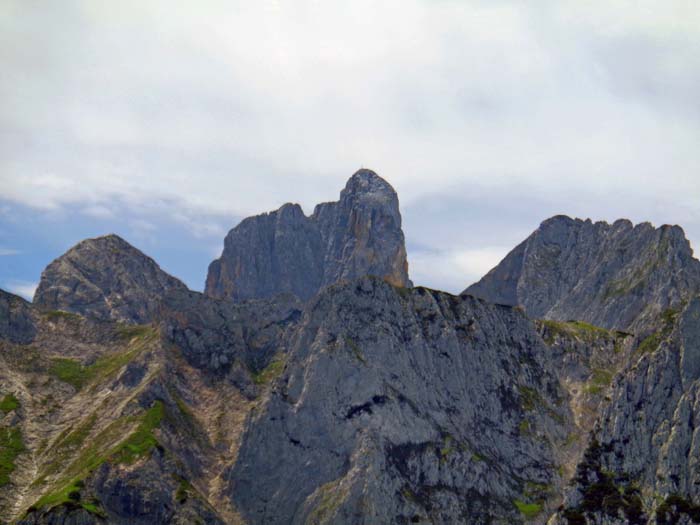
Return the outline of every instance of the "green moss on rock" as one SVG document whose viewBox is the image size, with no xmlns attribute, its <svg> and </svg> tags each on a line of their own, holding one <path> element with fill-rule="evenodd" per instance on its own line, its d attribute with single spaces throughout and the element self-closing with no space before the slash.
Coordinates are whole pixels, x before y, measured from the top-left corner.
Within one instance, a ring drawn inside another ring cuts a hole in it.
<svg viewBox="0 0 700 525">
<path fill-rule="evenodd" d="M 19 427 L 0 428 L 0 487 L 7 485 L 10 481 L 10 477 L 15 468 L 15 460 L 25 449 L 21 431 Z"/>
<path fill-rule="evenodd" d="M 19 408 L 20 404 L 18 399 L 12 394 L 6 394 L 0 401 L 0 411 L 6 413 L 11 412 Z"/>
</svg>

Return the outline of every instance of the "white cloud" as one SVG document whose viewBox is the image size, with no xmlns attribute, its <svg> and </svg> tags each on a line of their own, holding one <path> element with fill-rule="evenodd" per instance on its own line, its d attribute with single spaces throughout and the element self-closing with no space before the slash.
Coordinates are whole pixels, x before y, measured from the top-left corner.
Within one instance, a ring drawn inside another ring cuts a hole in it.
<svg viewBox="0 0 700 525">
<path fill-rule="evenodd" d="M 0 256 L 12 256 L 17 255 L 21 253 L 22 252 L 16 249 L 0 247 Z"/>
<path fill-rule="evenodd" d="M 420 250 L 409 253 L 410 266 L 409 270 L 415 285 L 422 285 L 458 294 L 470 284 L 476 281 L 498 264 L 512 248 L 512 246 L 495 246 L 490 247 L 471 249 L 452 249 L 431 251 Z"/>
<path fill-rule="evenodd" d="M 33 282 L 18 280 L 12 280 L 5 283 L 4 284 L 3 288 L 12 293 L 20 296 L 28 300 L 28 301 L 32 301 L 35 292 L 38 285 L 38 282 Z"/>
<path fill-rule="evenodd" d="M 525 199 L 558 203 L 565 213 L 685 223 L 691 237 L 698 238 L 697 223 L 681 221 L 700 212 L 700 166 L 698 93 L 700 89 L 700 3 L 681 0 L 511 2 L 402 0 L 342 2 L 203 2 L 126 1 L 116 4 L 77 0 L 49 6 L 10 0 L 0 6 L 0 57 L 5 73 L 0 84 L 0 120 L 4 125 L 0 148 L 0 199 L 49 210 L 82 206 L 86 215 L 102 220 L 133 209 L 184 224 L 200 237 L 226 232 L 220 221 L 273 209 L 287 201 L 298 201 L 308 213 L 317 202 L 335 199 L 346 178 L 362 164 L 377 170 L 397 188 L 403 206 L 415 211 L 428 194 L 448 196 L 477 187 L 486 200 Z M 442 228 L 435 222 L 416 234 L 406 230 L 407 240 L 441 253 L 478 248 L 456 233 L 440 236 L 444 244 L 437 246 L 430 231 Z M 516 194 L 513 187 L 526 187 L 530 193 Z M 579 211 L 579 201 L 596 209 Z"/>
</svg>

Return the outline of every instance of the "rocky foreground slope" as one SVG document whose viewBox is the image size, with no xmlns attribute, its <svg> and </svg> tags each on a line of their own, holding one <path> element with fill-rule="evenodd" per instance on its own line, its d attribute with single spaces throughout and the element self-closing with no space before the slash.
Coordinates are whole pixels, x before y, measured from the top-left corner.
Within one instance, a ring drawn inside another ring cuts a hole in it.
<svg viewBox="0 0 700 525">
<path fill-rule="evenodd" d="M 152 260 L 114 235 L 85 241 L 49 265 L 34 303 L 0 292 L 0 522 L 45 525 L 206 523 L 211 524 L 542 523 L 578 525 L 700 523 L 697 421 L 700 417 L 700 298 L 693 294 L 696 263 L 679 229 L 551 219 L 482 281 L 480 290 L 496 294 L 492 300 L 409 287 L 398 208 L 393 190 L 374 173 L 363 171 L 352 177 L 339 202 L 320 206 L 310 219 L 287 207 L 232 229 L 220 265 L 247 270 L 216 280 L 227 292 L 194 293 L 160 270 Z M 645 284 L 606 299 L 606 290 L 640 268 L 647 268 Z M 276 274 L 280 261 L 314 252 L 320 246 L 324 255 Z M 324 213 L 334 217 L 326 233 L 313 230 Z M 608 257 L 587 238 L 591 234 L 615 253 Z M 573 295 L 588 302 L 576 311 L 568 298 Z M 311 287 L 302 273 L 307 267 L 316 280 Z M 321 238 L 318 246 L 301 241 Z M 583 286 L 591 295 L 576 295 Z"/>
</svg>

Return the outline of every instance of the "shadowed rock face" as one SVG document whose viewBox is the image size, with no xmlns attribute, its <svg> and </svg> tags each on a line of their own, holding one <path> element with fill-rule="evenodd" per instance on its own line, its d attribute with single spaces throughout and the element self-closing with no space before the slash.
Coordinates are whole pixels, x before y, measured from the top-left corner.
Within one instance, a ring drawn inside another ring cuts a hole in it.
<svg viewBox="0 0 700 525">
<path fill-rule="evenodd" d="M 557 216 L 543 222 L 534 233 L 507 255 L 505 259 L 478 282 L 464 291 L 497 303 L 523 306 L 528 314 L 533 317 L 561 320 L 578 319 L 603 327 L 632 331 L 644 331 L 668 308 L 676 307 L 686 298 L 700 290 L 700 261 L 693 258 L 691 248 L 680 227 L 667 225 L 656 229 L 647 222 L 634 226 L 628 220 L 619 220 L 612 224 Z"/>
<path fill-rule="evenodd" d="M 151 321 L 161 296 L 171 289 L 187 290 L 186 286 L 180 281 L 161 270 L 154 260 L 144 254 L 114 234 L 82 241 L 48 265 L 42 274 L 40 283 L 34 297 L 34 304 L 47 309 L 60 309 L 101 319 L 140 323 Z"/>
<path fill-rule="evenodd" d="M 210 263 L 205 292 L 209 296 L 240 301 L 252 298 L 266 298 L 282 293 L 291 293 L 303 300 L 311 298 L 323 287 L 341 280 L 349 280 L 366 275 L 377 275 L 398 286 L 410 286 L 407 261 L 397 195 L 391 186 L 374 172 L 362 169 L 351 177 L 337 202 L 318 204 L 310 217 L 306 217 L 298 204 L 287 204 L 276 211 L 245 219 L 226 236 L 222 257 Z"/>
<path fill-rule="evenodd" d="M 20 297 L 0 290 L 0 339 L 5 339 L 15 343 L 25 344 L 30 342 L 33 338 L 36 332 L 33 320 L 31 314 L 31 304 Z"/>
</svg>

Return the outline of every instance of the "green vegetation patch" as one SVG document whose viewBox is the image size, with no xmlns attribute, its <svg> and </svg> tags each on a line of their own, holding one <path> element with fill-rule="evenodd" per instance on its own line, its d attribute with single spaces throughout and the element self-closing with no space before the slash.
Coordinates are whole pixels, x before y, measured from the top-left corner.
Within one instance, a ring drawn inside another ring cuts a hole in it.
<svg viewBox="0 0 700 525">
<path fill-rule="evenodd" d="M 520 386 L 519 391 L 521 399 L 521 405 L 524 411 L 534 411 L 537 407 L 545 404 L 544 401 L 536 390 L 532 388 L 524 386 Z"/>
<path fill-rule="evenodd" d="M 75 493 L 79 493 L 85 477 L 105 462 L 129 464 L 144 456 L 159 444 L 152 432 L 159 426 L 165 412 L 164 402 L 157 400 L 150 409 L 138 416 L 128 416 L 117 419 L 92 439 L 65 471 L 62 479 L 56 483 L 56 489 L 43 495 L 32 507 L 37 508 L 49 508 L 75 501 Z M 85 424 L 69 434 L 63 441 L 62 447 L 67 442 L 88 441 L 84 438 L 90 433 L 84 430 L 90 425 L 86 422 Z M 80 504 L 88 511 L 98 515 L 102 512 L 95 501 Z M 132 428 L 135 422 L 139 423 L 130 435 L 119 444 L 110 447 L 127 429 Z M 42 477 L 46 476 L 47 472 L 56 471 L 60 465 L 51 465 Z"/>
<path fill-rule="evenodd" d="M 6 485 L 10 482 L 10 476 L 15 469 L 15 460 L 25 449 L 21 431 L 19 427 L 10 427 L 8 428 L 0 429 L 0 487 Z"/>
<path fill-rule="evenodd" d="M 268 384 L 279 376 L 284 369 L 285 361 L 282 356 L 277 356 L 263 369 L 258 372 L 253 372 L 252 374 L 253 382 L 258 385 Z"/>
<path fill-rule="evenodd" d="M 114 374 L 140 354 L 146 347 L 151 342 L 157 337 L 157 332 L 152 326 L 144 326 L 132 327 L 137 329 L 138 336 L 131 334 L 130 340 L 137 336 L 139 340 L 132 343 L 123 351 L 102 356 L 92 364 L 87 366 L 82 365 L 78 360 L 67 358 L 53 358 L 48 370 L 49 374 L 79 390 L 89 383 L 106 378 Z"/>
<path fill-rule="evenodd" d="M 124 441 L 110 457 L 111 461 L 117 463 L 124 463 L 128 464 L 132 463 L 137 459 L 143 456 L 158 444 L 153 432 L 154 429 L 158 428 L 164 415 L 164 404 L 160 401 L 156 401 L 153 407 L 146 412 L 141 422 L 134 433 L 133 433 Z"/>
<path fill-rule="evenodd" d="M 51 310 L 44 313 L 47 320 L 51 322 L 57 322 L 62 320 L 71 321 L 77 321 L 81 319 L 81 316 L 78 314 L 61 310 Z"/>
<path fill-rule="evenodd" d="M 657 522 L 661 525 L 671 524 L 680 522 L 681 516 L 685 515 L 694 523 L 700 523 L 700 505 L 696 505 L 690 500 L 686 499 L 679 495 L 674 494 L 667 497 L 658 507 L 656 513 Z"/>
<path fill-rule="evenodd" d="M 638 488 L 632 484 L 618 484 L 615 479 L 628 480 L 629 476 L 622 472 L 617 475 L 604 469 L 601 464 L 603 449 L 595 437 L 590 443 L 577 467 L 576 474 L 573 481 L 581 492 L 582 498 L 577 506 L 563 509 L 563 515 L 570 524 L 586 524 L 586 518 L 598 517 L 602 514 L 614 520 L 619 520 L 623 512 L 627 523 L 638 525 L 647 523 L 640 492 Z"/>
<path fill-rule="evenodd" d="M 586 392 L 593 395 L 598 395 L 611 384 L 613 375 L 611 371 L 599 368 L 593 369 L 592 374 L 589 380 L 589 384 L 586 388 Z"/>
<path fill-rule="evenodd" d="M 538 516 L 542 511 L 543 507 L 541 503 L 530 503 L 524 502 L 520 500 L 514 500 L 514 504 L 522 515 L 527 519 L 532 519 Z"/>
<path fill-rule="evenodd" d="M 637 348 L 637 353 L 642 354 L 651 353 L 656 351 L 664 340 L 669 336 L 672 331 L 679 314 L 679 310 L 668 308 L 660 315 L 664 325 L 660 330 L 649 335 L 641 342 Z"/>
<path fill-rule="evenodd" d="M 566 321 L 542 320 L 541 323 L 547 330 L 547 334 L 544 341 L 548 344 L 552 344 L 557 336 L 577 339 L 589 342 L 602 338 L 614 339 L 614 334 L 610 331 L 582 321 Z"/>
<path fill-rule="evenodd" d="M 322 485 L 318 490 L 319 496 L 319 502 L 312 511 L 309 517 L 309 523 L 331 523 L 336 512 L 346 497 L 347 493 L 338 488 L 338 479 Z"/>
<path fill-rule="evenodd" d="M 0 411 L 6 414 L 15 410 L 20 406 L 19 400 L 12 394 L 6 394 L 0 401 Z"/>
<path fill-rule="evenodd" d="M 366 359 L 365 359 L 364 355 L 358 345 L 353 339 L 349 337 L 345 337 L 346 344 L 350 349 L 357 360 L 366 365 L 367 363 Z"/>
<path fill-rule="evenodd" d="M 120 324 L 117 328 L 116 332 L 121 339 L 126 340 L 130 340 L 136 337 L 141 338 L 148 336 L 153 334 L 154 328 L 150 325 L 136 325 Z"/>
<path fill-rule="evenodd" d="M 193 490 L 191 483 L 187 480 L 177 475 L 173 475 L 176 481 L 178 481 L 178 486 L 175 493 L 175 500 L 181 504 L 185 503 L 188 498 L 191 494 Z"/>
<path fill-rule="evenodd" d="M 55 358 L 51 360 L 51 364 L 49 368 L 49 374 L 64 382 L 69 384 L 78 390 L 81 388 L 88 378 L 88 374 L 85 367 L 83 367 L 79 361 L 67 358 Z"/>
</svg>

